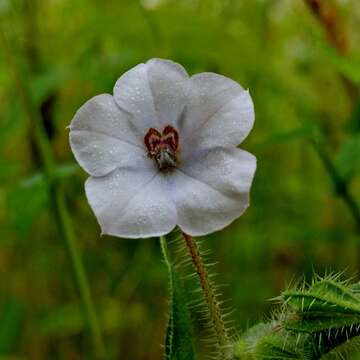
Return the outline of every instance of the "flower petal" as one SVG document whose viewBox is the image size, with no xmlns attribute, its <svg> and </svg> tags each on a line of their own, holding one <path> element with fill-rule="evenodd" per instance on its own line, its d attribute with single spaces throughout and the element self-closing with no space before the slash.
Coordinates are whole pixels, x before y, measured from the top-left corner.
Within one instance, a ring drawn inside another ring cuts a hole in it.
<svg viewBox="0 0 360 360">
<path fill-rule="evenodd" d="M 189 77 L 185 69 L 179 64 L 168 60 L 156 59 L 152 59 L 147 62 L 148 68 L 148 77 L 153 96 L 156 110 L 157 108 L 161 130 L 163 128 L 167 125 L 173 125 L 177 130 L 177 122 L 184 108 L 186 102 L 188 91 L 188 85 Z"/>
<path fill-rule="evenodd" d="M 235 148 L 233 149 L 215 149 L 202 152 L 193 157 L 192 161 L 185 164 L 178 170 L 172 180 L 173 191 L 171 195 L 177 208 L 178 218 L 178 224 L 183 231 L 194 236 L 204 235 L 221 229 L 228 225 L 245 211 L 249 204 L 249 192 L 256 167 L 256 160 L 253 154 Z"/>
<path fill-rule="evenodd" d="M 122 166 L 136 165 L 140 167 L 146 167 L 153 166 L 147 157 L 142 137 L 132 125 L 129 115 L 118 108 L 112 96 L 108 94 L 103 94 L 94 97 L 85 103 L 76 113 L 70 125 L 70 144 L 75 157 L 81 166 L 90 174 L 94 176 L 102 176 L 109 173 L 117 167 Z"/>
<path fill-rule="evenodd" d="M 145 134 L 149 128 L 155 127 L 161 130 L 167 124 L 175 125 L 184 107 L 188 83 L 188 76 L 184 68 L 180 65 L 169 60 L 151 59 L 145 64 L 140 64 L 131 69 L 120 77 L 117 81 L 114 88 L 114 96 L 115 100 L 120 107 L 133 115 L 133 122 L 137 129 Z"/>
<path fill-rule="evenodd" d="M 244 140 L 250 131 L 253 125 L 255 117 L 253 103 L 249 92 L 243 89 L 239 84 L 232 80 L 223 76 L 212 73 L 201 73 L 190 78 L 190 93 L 183 126 L 183 135 L 185 144 L 184 151 L 191 151 L 195 147 L 201 147 L 203 148 L 215 146 L 236 146 Z"/>
<path fill-rule="evenodd" d="M 107 176 L 96 178 L 90 177 L 86 182 L 85 187 L 88 200 L 102 228 L 102 233 L 112 235 L 129 238 L 143 238 L 163 235 L 170 232 L 176 225 L 176 209 L 171 200 L 167 199 L 166 185 L 162 176 L 158 173 L 154 171 L 140 171 L 139 169 L 133 168 L 134 169 L 116 170 Z"/>
<path fill-rule="evenodd" d="M 123 74 L 117 81 L 113 90 L 115 100 L 120 108 L 121 108 L 133 115 L 133 121 L 134 125 L 140 132 L 144 133 L 149 128 L 158 126 L 158 118 L 154 104 L 153 97 L 149 83 L 147 69 L 148 71 L 148 65 L 141 63 Z"/>
</svg>

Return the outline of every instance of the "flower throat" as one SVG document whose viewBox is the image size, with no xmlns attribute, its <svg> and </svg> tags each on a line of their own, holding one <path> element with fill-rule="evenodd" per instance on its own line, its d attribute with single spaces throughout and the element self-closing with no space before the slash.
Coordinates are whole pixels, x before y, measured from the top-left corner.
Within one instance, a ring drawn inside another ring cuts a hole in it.
<svg viewBox="0 0 360 360">
<path fill-rule="evenodd" d="M 144 138 L 144 142 L 146 147 L 148 151 L 148 156 L 154 160 L 158 166 L 159 170 L 167 170 L 176 167 L 177 163 L 176 153 L 178 148 L 179 142 L 179 137 L 178 133 L 172 126 L 168 125 L 169 126 L 165 126 L 161 134 L 156 128 L 150 128 L 146 134 Z"/>
</svg>

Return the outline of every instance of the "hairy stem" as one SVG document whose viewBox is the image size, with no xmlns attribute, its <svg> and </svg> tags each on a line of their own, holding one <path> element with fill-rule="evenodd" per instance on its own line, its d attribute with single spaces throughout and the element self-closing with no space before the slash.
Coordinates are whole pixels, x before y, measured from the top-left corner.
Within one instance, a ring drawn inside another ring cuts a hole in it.
<svg viewBox="0 0 360 360">
<path fill-rule="evenodd" d="M 195 240 L 189 235 L 183 233 L 186 246 L 191 256 L 192 262 L 198 276 L 203 293 L 209 312 L 211 325 L 216 335 L 219 349 L 224 358 L 226 358 L 229 344 L 230 343 L 228 333 L 223 318 L 222 311 L 216 298 L 216 294 L 209 279 L 208 273 L 206 267 L 202 258 L 200 250 Z"/>
<path fill-rule="evenodd" d="M 80 296 L 85 319 L 86 323 L 90 330 L 96 354 L 99 359 L 106 359 L 106 353 L 92 298 L 88 281 L 78 248 L 75 233 L 66 207 L 64 195 L 56 182 L 54 172 L 56 165 L 53 155 L 51 146 L 45 132 L 38 109 L 34 105 L 28 88 L 22 72 L 18 65 L 5 33 L 2 26 L 0 29 L 0 40 L 10 68 L 13 73 L 15 85 L 19 93 L 26 115 L 34 128 L 34 134 L 36 143 L 41 159 L 46 177 L 48 190 L 55 218 L 62 236 L 65 242 L 72 265 L 75 280 Z"/>
</svg>

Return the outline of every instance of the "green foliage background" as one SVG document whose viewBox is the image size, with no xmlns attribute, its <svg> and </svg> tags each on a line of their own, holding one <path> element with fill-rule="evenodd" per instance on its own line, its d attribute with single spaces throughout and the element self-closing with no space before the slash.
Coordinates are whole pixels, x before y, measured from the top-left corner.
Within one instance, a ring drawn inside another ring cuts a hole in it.
<svg viewBox="0 0 360 360">
<path fill-rule="evenodd" d="M 340 56 L 328 40 L 323 28 L 302 0 L 120 0 L 0 0 L 0 16 L 18 60 L 26 72 L 34 101 L 41 110 L 58 165 L 57 178 L 64 190 L 80 246 L 109 352 L 116 359 L 158 359 L 162 357 L 168 306 L 168 283 L 166 267 L 163 263 L 158 239 L 128 240 L 100 236 L 100 230 L 85 198 L 83 183 L 87 176 L 75 162 L 69 147 L 67 126 L 75 112 L 88 98 L 100 93 L 111 92 L 116 79 L 129 68 L 152 57 L 170 58 L 183 64 L 190 73 L 213 71 L 233 78 L 250 90 L 255 103 L 256 121 L 252 134 L 241 146 L 258 156 L 258 167 L 251 194 L 251 206 L 244 215 L 228 228 L 205 238 L 203 247 L 211 249 L 218 273 L 217 282 L 230 285 L 223 289 L 224 298 L 231 298 L 236 328 L 244 330 L 270 312 L 272 305 L 265 300 L 278 295 L 289 281 L 302 275 L 309 279 L 314 270 L 318 273 L 346 270 L 345 276 L 357 275 L 360 263 L 360 227 L 344 198 L 342 189 L 320 155 L 325 153 L 354 201 L 360 203 L 360 100 L 348 95 L 345 84 L 350 82 L 355 89 L 360 83 L 360 4 L 358 0 L 323 1 L 335 6 L 338 21 L 349 45 L 347 57 Z M 84 326 L 81 309 L 65 247 L 52 216 L 39 155 L 34 146 L 34 129 L 23 109 L 17 89 L 1 48 L 0 65 L 0 359 L 93 359 L 93 350 Z M 201 327 L 195 327 L 195 334 L 201 333 Z"/>
</svg>

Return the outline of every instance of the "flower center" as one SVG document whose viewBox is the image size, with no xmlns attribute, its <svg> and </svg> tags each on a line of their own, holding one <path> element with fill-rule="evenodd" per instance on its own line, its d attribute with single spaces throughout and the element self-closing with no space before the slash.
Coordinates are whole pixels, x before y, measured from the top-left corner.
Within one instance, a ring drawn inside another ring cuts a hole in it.
<svg viewBox="0 0 360 360">
<path fill-rule="evenodd" d="M 176 167 L 177 161 L 176 156 L 176 152 L 178 148 L 179 142 L 179 137 L 178 133 L 172 126 L 168 125 L 163 130 L 161 134 L 156 128 L 150 128 L 146 134 L 144 138 L 144 142 L 146 147 L 148 151 L 148 156 L 153 159 L 154 159 L 160 170 L 170 169 Z"/>
</svg>

